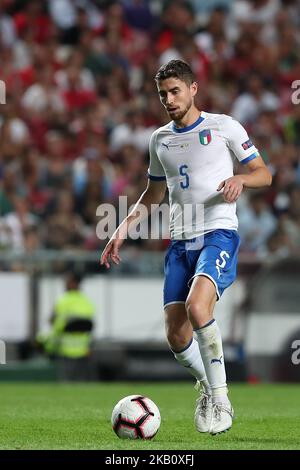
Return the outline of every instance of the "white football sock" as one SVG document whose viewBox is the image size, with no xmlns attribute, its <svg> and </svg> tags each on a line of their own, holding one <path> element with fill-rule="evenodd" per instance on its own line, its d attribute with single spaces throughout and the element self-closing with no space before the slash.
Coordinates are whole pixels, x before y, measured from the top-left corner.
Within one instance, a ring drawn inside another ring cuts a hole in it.
<svg viewBox="0 0 300 470">
<path fill-rule="evenodd" d="M 207 378 L 212 390 L 212 399 L 213 403 L 220 402 L 226 404 L 228 403 L 226 377 L 222 344 L 222 340 L 220 331 L 216 321 L 212 320 L 211 322 L 196 331 L 200 352 L 205 369 Z"/>
<path fill-rule="evenodd" d="M 191 341 L 185 349 L 179 352 L 172 351 L 177 361 L 189 371 L 196 379 L 200 381 L 204 388 L 204 392 L 211 394 L 210 386 L 207 380 L 205 370 L 202 359 L 200 353 L 198 343 L 193 337 Z"/>
</svg>

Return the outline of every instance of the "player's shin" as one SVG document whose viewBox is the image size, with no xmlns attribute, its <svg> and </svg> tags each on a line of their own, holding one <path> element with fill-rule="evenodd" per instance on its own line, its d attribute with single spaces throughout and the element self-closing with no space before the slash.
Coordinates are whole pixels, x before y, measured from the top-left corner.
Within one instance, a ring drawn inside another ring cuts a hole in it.
<svg viewBox="0 0 300 470">
<path fill-rule="evenodd" d="M 212 390 L 212 397 L 213 403 L 221 402 L 226 405 L 228 403 L 227 392 L 226 376 L 223 351 L 221 334 L 218 326 L 215 320 L 213 319 L 206 325 L 196 331 L 197 334 L 200 352 L 208 380 Z"/>
<path fill-rule="evenodd" d="M 185 349 L 179 352 L 173 352 L 175 357 L 179 363 L 185 367 L 197 380 L 195 388 L 200 394 L 196 401 L 196 406 L 194 420 L 195 425 L 198 432 L 209 432 L 211 423 L 212 404 L 211 399 L 211 390 L 206 375 L 197 340 L 192 338 L 190 342 Z"/>
</svg>

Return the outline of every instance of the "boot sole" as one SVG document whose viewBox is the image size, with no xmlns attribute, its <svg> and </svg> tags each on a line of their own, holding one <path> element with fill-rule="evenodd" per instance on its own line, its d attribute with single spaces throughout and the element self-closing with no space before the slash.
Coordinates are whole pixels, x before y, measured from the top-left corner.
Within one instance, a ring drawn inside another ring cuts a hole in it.
<svg viewBox="0 0 300 470">
<path fill-rule="evenodd" d="M 228 432 L 231 428 L 231 425 L 230 427 L 224 430 L 214 433 L 209 433 L 213 436 L 214 436 Z"/>
</svg>

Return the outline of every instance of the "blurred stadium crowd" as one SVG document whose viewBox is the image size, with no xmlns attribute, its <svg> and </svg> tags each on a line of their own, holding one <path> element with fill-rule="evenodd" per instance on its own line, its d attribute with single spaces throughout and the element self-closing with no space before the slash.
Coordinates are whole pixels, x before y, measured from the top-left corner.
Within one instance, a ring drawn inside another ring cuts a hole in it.
<svg viewBox="0 0 300 470">
<path fill-rule="evenodd" d="M 300 1 L 294 0 L 182 1 L 133 0 L 113 1 L 89 0 L 1 0 L 0 5 L 0 79 L 6 83 L 6 105 L 0 105 L 0 249 L 33 252 L 42 248 L 55 249 L 94 250 L 102 247 L 104 242 L 97 239 L 95 228 L 98 221 L 95 210 L 103 201 L 117 204 L 119 195 L 128 195 L 129 204 L 135 202 L 145 187 L 148 162 L 148 144 L 151 133 L 168 119 L 159 101 L 153 78 L 160 64 L 179 57 L 191 64 L 199 82 L 198 106 L 207 112 L 231 114 L 245 126 L 274 175 L 273 186 L 262 192 L 248 191 L 239 202 L 240 233 L 242 238 L 242 252 L 258 258 L 300 254 L 300 104 L 292 103 L 292 82 L 300 79 Z M 167 241 L 142 241 L 139 246 L 147 250 L 163 250 Z"/>
</svg>

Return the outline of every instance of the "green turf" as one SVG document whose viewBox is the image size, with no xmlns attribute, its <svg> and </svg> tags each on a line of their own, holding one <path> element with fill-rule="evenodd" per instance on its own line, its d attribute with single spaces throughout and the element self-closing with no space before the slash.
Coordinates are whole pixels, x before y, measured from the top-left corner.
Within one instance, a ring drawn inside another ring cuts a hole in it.
<svg viewBox="0 0 300 470">
<path fill-rule="evenodd" d="M 190 383 L 123 383 L 62 385 L 52 384 L 15 384 L 1 383 L 0 435 L 0 449 L 147 449 L 165 450 L 178 449 L 182 450 L 203 449 L 300 449 L 300 409 L 299 405 L 300 385 L 230 385 L 230 395 L 236 414 L 233 427 L 228 433 L 213 437 L 207 434 L 202 435 L 195 431 L 193 424 L 194 401 L 197 395 Z M 137 393 L 147 395 L 156 402 L 161 411 L 162 423 L 159 432 L 152 441 L 124 441 L 117 438 L 111 429 L 110 420 L 111 411 L 116 402 L 124 396 Z"/>
</svg>

